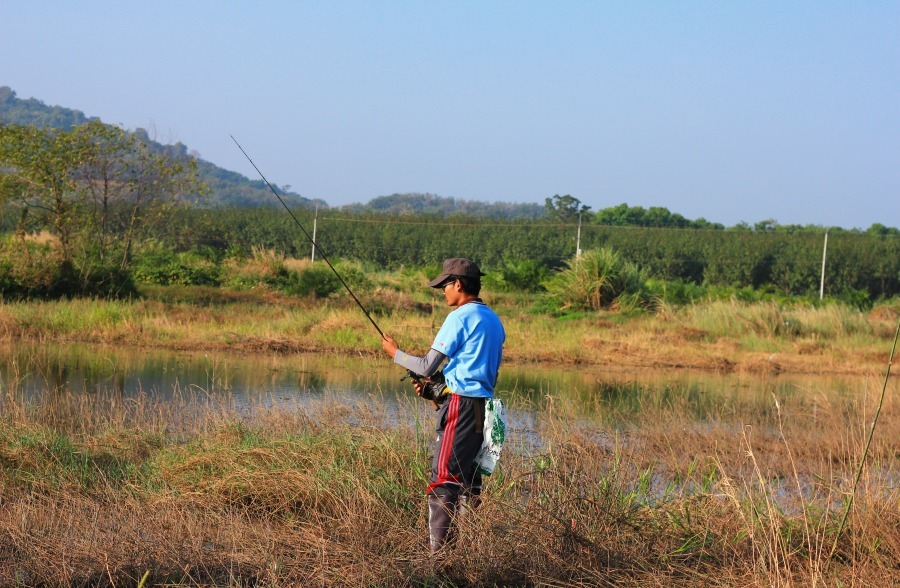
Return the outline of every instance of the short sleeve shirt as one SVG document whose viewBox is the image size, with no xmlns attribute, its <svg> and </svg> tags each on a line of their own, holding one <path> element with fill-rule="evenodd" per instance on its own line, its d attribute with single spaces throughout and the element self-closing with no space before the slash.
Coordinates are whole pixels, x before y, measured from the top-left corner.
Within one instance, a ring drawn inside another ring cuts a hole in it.
<svg viewBox="0 0 900 588">
<path fill-rule="evenodd" d="M 492 398 L 502 356 L 502 348 L 505 341 L 505 331 L 497 314 L 483 303 L 475 301 L 464 304 L 450 313 L 437 334 L 432 347 L 448 357 L 448 362 L 443 371 L 448 388 L 453 392 L 462 396 Z"/>
</svg>

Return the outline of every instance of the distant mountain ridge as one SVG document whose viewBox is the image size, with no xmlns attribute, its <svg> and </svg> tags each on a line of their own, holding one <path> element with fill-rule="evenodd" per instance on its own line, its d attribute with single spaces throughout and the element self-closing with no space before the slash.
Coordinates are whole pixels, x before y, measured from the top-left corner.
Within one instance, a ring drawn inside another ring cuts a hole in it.
<svg viewBox="0 0 900 588">
<path fill-rule="evenodd" d="M 340 207 L 345 211 L 355 213 L 367 213 L 401 215 L 427 215 L 443 217 L 450 216 L 464 216 L 501 219 L 533 219 L 545 217 L 548 212 L 543 205 L 531 203 L 509 203 L 499 202 L 491 203 L 445 197 L 428 193 L 396 193 L 391 195 L 381 196 L 374 198 L 366 204 L 353 204 Z"/>
<path fill-rule="evenodd" d="M 446 197 L 428 193 L 396 193 L 375 197 L 367 203 L 356 203 L 336 208 L 352 214 L 421 215 L 439 217 L 463 216 L 494 219 L 542 219 L 559 216 L 550 207 L 535 203 L 485 202 Z M 156 151 L 165 152 L 174 157 L 195 157 L 200 179 L 209 187 L 209 196 L 203 201 L 205 206 L 214 207 L 232 206 L 241 207 L 278 206 L 278 202 L 262 180 L 252 180 L 241 174 L 221 168 L 192 154 L 182 142 L 164 145 L 151 138 L 145 129 L 132 130 L 138 139 L 146 142 Z M 59 106 L 49 106 L 36 98 L 20 99 L 9 86 L 0 86 L 0 124 L 31 125 L 41 128 L 57 128 L 65 130 L 101 119 L 87 116 L 81 111 Z M 622 204 L 586 213 L 585 220 L 603 225 L 683 228 L 724 229 L 723 225 L 702 219 L 691 220 L 662 207 L 645 208 Z M 822 232 L 824 227 L 812 225 L 780 225 L 772 218 L 751 226 L 743 222 L 732 228 L 744 231 L 805 231 Z M 276 190 L 289 207 L 332 209 L 323 199 L 311 199 L 275 186 Z M 898 235 L 899 230 L 876 222 L 866 231 L 875 235 Z"/>
<path fill-rule="evenodd" d="M 83 112 L 58 106 L 48 106 L 35 98 L 19 99 L 11 88 L 6 86 L 0 86 L 0 122 L 16 125 L 31 125 L 41 128 L 60 128 L 64 130 L 70 130 L 75 126 L 82 125 L 95 120 L 100 120 L 96 117 L 86 117 Z"/>
<path fill-rule="evenodd" d="M 432 194 L 407 193 L 374 197 L 370 202 L 347 205 L 341 208 L 347 212 L 385 214 L 419 214 L 439 216 L 462 215 L 489 218 L 539 218 L 546 215 L 546 209 L 540 204 L 490 203 L 445 197 Z M 196 156 L 199 176 L 209 189 L 208 206 L 236 206 L 247 207 L 279 205 L 263 180 L 252 180 L 241 174 L 221 168 Z M 0 86 L 0 123 L 68 130 L 101 118 L 86 116 L 82 111 L 59 106 L 49 106 L 36 98 L 20 99 L 9 86 Z M 132 131 L 139 139 L 148 143 L 157 151 L 164 151 L 175 157 L 193 156 L 182 142 L 165 145 L 154 140 L 144 128 Z M 284 190 L 276 185 L 276 189 L 288 205 L 306 208 L 331 208 L 324 200 L 306 198 L 296 193 Z"/>
<path fill-rule="evenodd" d="M 223 169 L 201 158 L 196 157 L 199 178 L 209 187 L 209 196 L 205 200 L 206 206 L 239 206 L 250 207 L 279 205 L 267 185 L 261 180 L 252 180 L 238 173 Z M 59 106 L 49 106 L 34 98 L 20 99 L 9 86 L 0 86 L 0 123 L 19 125 L 31 125 L 41 128 L 56 128 L 65 130 L 100 119 L 96 117 L 87 117 L 83 112 Z M 176 158 L 192 157 L 187 147 L 180 142 L 170 145 L 161 144 L 150 137 L 146 130 L 138 128 L 133 132 L 139 139 L 148 143 L 154 151 L 165 152 Z M 275 186 L 287 205 L 305 208 L 329 207 L 323 200 L 306 198 L 293 192 L 285 191 Z"/>
</svg>

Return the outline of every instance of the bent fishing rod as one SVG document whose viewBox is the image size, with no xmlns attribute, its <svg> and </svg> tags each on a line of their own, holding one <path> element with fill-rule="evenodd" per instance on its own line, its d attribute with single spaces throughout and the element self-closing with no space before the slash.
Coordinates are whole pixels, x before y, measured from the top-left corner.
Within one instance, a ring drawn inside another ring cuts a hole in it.
<svg viewBox="0 0 900 588">
<path fill-rule="evenodd" d="M 309 233 L 305 229 L 272 185 L 266 178 L 250 157 L 234 137 L 233 135 L 229 135 L 260 176 L 307 238 L 350 295 L 382 338 L 386 339 L 385 335 L 375 322 L 369 313 L 350 288 Z"/>
</svg>

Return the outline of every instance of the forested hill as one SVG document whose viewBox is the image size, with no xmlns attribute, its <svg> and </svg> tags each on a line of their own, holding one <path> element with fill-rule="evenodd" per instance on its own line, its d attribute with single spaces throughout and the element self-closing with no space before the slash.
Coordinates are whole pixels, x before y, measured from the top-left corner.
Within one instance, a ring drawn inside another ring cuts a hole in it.
<svg viewBox="0 0 900 588">
<path fill-rule="evenodd" d="M 58 128 L 70 131 L 74 127 L 97 119 L 97 117 L 86 117 L 83 112 L 58 106 L 48 106 L 35 98 L 19 99 L 11 88 L 4 86 L 0 86 L 0 122 L 16 125 L 31 125 L 41 128 Z"/>
<path fill-rule="evenodd" d="M 211 206 L 246 206 L 250 207 L 280 205 L 262 180 L 251 180 L 241 174 L 223 169 L 198 157 L 197 164 L 199 177 L 209 188 L 208 196 L 202 201 Z M 0 123 L 19 125 L 30 125 L 42 128 L 55 128 L 68 130 L 91 121 L 99 120 L 98 117 L 88 117 L 81 111 L 58 106 L 49 106 L 34 98 L 20 99 L 10 87 L 0 85 Z M 191 157 L 187 146 L 180 142 L 169 145 L 162 144 L 152 139 L 145 129 L 138 129 L 133 132 L 138 138 L 148 143 L 154 151 L 164 151 L 176 157 Z M 327 209 L 328 204 L 319 199 L 313 200 L 292 192 L 278 190 L 288 205 L 309 208 L 318 207 Z"/>
<path fill-rule="evenodd" d="M 457 216 L 488 219 L 521 220 L 545 219 L 566 223 L 584 221 L 587 225 L 724 230 L 726 226 L 700 218 L 692 220 L 661 207 L 630 206 L 624 203 L 595 210 L 568 194 L 548 197 L 545 203 L 485 202 L 440 196 L 428 193 L 397 193 L 376 197 L 364 204 L 352 204 L 340 207 L 343 212 L 368 215 L 421 215 L 439 218 Z M 252 180 L 241 174 L 221 168 L 201 158 L 182 143 L 164 144 L 157 142 L 143 129 L 138 128 L 132 133 L 152 149 L 179 158 L 195 157 L 199 178 L 209 189 L 206 198 L 198 201 L 212 207 L 245 207 L 278 206 L 278 202 L 262 180 Z M 48 106 L 36 98 L 20 99 L 9 86 L 0 86 L 0 124 L 25 125 L 66 130 L 100 119 L 87 116 L 81 111 L 59 106 Z M 812 225 L 779 225 L 773 218 L 750 225 L 742 222 L 731 228 L 743 232 L 822 233 L 827 227 Z M 321 199 L 310 199 L 275 186 L 285 203 L 292 207 L 328 209 L 329 205 Z M 864 232 L 879 236 L 900 234 L 900 230 L 876 222 Z"/>
</svg>

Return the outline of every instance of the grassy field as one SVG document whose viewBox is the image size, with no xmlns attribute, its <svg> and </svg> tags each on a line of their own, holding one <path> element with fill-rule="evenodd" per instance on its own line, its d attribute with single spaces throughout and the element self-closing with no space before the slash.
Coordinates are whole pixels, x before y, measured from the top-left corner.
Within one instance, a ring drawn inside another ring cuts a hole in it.
<svg viewBox="0 0 900 588">
<path fill-rule="evenodd" d="M 513 430 L 498 472 L 488 482 L 485 502 L 446 558 L 435 562 L 426 554 L 424 491 L 433 428 L 431 412 L 423 403 L 405 405 L 399 422 L 377 405 L 322 401 L 312 406 L 264 402 L 238 407 L 209 395 L 163 402 L 144 395 L 76 394 L 61 389 L 30 397 L 13 385 L 0 390 L 0 586 L 183 586 L 612 586 L 886 586 L 900 576 L 900 462 L 900 404 L 892 381 L 866 461 L 862 460 L 900 312 L 897 301 L 863 312 L 847 306 L 721 300 L 628 313 L 599 312 L 558 316 L 538 312 L 527 295 L 485 293 L 507 326 L 506 362 L 571 366 L 678 367 L 723 372 L 852 374 L 860 380 L 860 393 L 844 400 L 813 394 L 803 398 L 775 398 L 765 411 L 724 411 L 714 419 L 698 420 L 689 407 L 669 402 L 622 414 L 599 414 L 590 397 L 551 398 L 537 407 L 524 398 L 510 398 L 512 411 L 531 414 L 527 430 Z M 288 354 L 307 351 L 382 357 L 377 332 L 347 298 L 303 299 L 264 289 L 151 288 L 140 299 L 7 302 L 0 304 L 0 342 L 94 342 L 136 347 Z M 428 290 L 396 276 L 376 284 L 364 301 L 381 328 L 412 352 L 425 352 L 448 310 Z M 840 523 L 853 499 L 847 525 Z"/>
<path fill-rule="evenodd" d="M 424 500 L 433 413 L 423 402 L 404 405 L 400 424 L 373 404 L 349 405 L 327 400 L 311 405 L 257 403 L 240 409 L 202 397 L 160 403 L 147 396 L 83 395 L 55 392 L 27 399 L 11 389 L 0 399 L 0 586 L 136 586 L 143 578 L 146 586 L 664 586 L 887 586 L 896 581 L 900 556 L 900 491 L 897 487 L 900 402 L 887 399 L 847 524 L 838 535 L 880 387 L 874 382 L 847 404 L 820 403 L 816 411 L 788 399 L 764 413 L 702 423 L 677 406 L 651 407 L 610 427 L 591 421 L 577 401 L 552 403 L 524 430 L 513 430 L 497 472 L 487 480 L 484 503 L 463 529 L 453 550 L 440 562 L 427 556 Z M 511 398 L 512 412 L 536 409 Z"/>
<path fill-rule="evenodd" d="M 900 316 L 900 301 L 885 303 L 865 312 L 837 303 L 821 305 L 715 300 L 681 306 L 659 305 L 652 311 L 623 313 L 593 312 L 558 317 L 534 311 L 532 299 L 523 294 L 488 294 L 485 299 L 502 316 L 508 335 L 505 351 L 506 363 L 585 364 L 630 367 L 682 367 L 726 372 L 854 374 L 875 374 L 882 368 L 894 329 Z M 0 302 L 0 341 L 86 342 L 177 349 L 288 353 L 310 351 L 357 355 L 381 353 L 378 334 L 357 306 L 344 296 L 318 300 L 290 297 L 268 289 L 236 290 L 195 287 L 147 288 L 141 300 L 81 300 Z M 406 350 L 424 353 L 449 309 L 417 278 L 393 277 L 375 286 L 364 302 L 381 329 L 395 337 Z"/>
</svg>

